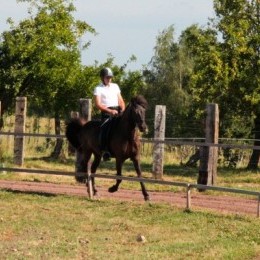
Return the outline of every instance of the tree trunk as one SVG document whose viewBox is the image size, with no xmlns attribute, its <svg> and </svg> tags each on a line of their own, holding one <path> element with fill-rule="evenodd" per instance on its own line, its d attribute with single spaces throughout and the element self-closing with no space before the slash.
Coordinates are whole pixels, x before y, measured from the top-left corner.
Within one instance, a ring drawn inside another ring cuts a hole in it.
<svg viewBox="0 0 260 260">
<path fill-rule="evenodd" d="M 0 100 L 0 129 L 1 131 L 4 126 L 3 115 L 2 103 Z"/>
<path fill-rule="evenodd" d="M 259 160 L 260 156 L 260 150 L 256 150 L 254 149 L 250 158 L 247 168 L 248 169 L 256 170 L 258 167 Z M 260 114 L 258 113 L 254 121 L 255 125 L 254 132 L 255 130 L 255 137 L 254 146 L 260 146 Z"/>
<path fill-rule="evenodd" d="M 51 158 L 56 159 L 65 157 L 64 156 L 64 154 L 62 154 L 63 139 L 61 138 L 57 138 L 56 140 L 56 144 L 54 150 L 51 155 Z M 55 133 L 56 135 L 60 135 L 61 133 L 61 125 L 60 118 L 58 114 L 56 114 L 55 117 Z"/>
</svg>

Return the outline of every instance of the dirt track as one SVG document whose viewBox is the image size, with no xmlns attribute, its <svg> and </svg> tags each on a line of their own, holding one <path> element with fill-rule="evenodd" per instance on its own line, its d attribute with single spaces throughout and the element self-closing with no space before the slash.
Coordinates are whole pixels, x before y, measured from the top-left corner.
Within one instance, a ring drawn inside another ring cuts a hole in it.
<svg viewBox="0 0 260 260">
<path fill-rule="evenodd" d="M 198 193 L 197 192 L 192 195 L 191 204 L 191 209 L 201 209 L 205 208 L 214 211 L 231 214 L 246 215 L 256 216 L 257 210 L 257 198 L 247 199 L 242 197 L 222 196 L 214 196 Z M 4 189 L 9 190 L 25 192 L 33 192 L 49 194 L 63 194 L 81 196 L 88 196 L 86 188 L 84 185 L 69 185 L 33 182 L 0 180 L 0 189 Z M 186 194 L 182 192 L 149 192 L 151 198 L 151 202 L 158 203 L 163 202 L 185 209 L 186 205 Z M 144 203 L 142 195 L 140 191 L 126 190 L 120 189 L 118 192 L 110 194 L 106 189 L 98 186 L 99 196 L 100 199 L 114 199 L 124 201 L 134 201 Z"/>
</svg>

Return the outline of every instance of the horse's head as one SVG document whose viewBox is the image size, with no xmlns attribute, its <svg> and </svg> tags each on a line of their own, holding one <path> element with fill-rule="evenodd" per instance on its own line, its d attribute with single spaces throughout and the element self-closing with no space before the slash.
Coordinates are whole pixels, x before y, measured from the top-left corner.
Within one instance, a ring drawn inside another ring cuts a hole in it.
<svg viewBox="0 0 260 260">
<path fill-rule="evenodd" d="M 145 121 L 145 114 L 147 106 L 148 105 L 147 102 L 143 96 L 139 95 L 131 99 L 132 115 L 133 119 L 137 126 L 140 131 L 143 132 L 147 131 L 147 125 Z"/>
</svg>

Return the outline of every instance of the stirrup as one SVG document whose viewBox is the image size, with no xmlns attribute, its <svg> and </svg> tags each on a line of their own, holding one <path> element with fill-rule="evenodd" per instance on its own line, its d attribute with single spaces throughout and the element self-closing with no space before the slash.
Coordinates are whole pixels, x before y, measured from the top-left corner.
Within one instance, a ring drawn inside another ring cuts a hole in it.
<svg viewBox="0 0 260 260">
<path fill-rule="evenodd" d="M 103 154 L 103 161 L 110 161 L 111 159 L 111 154 L 107 151 L 106 150 Z"/>
</svg>

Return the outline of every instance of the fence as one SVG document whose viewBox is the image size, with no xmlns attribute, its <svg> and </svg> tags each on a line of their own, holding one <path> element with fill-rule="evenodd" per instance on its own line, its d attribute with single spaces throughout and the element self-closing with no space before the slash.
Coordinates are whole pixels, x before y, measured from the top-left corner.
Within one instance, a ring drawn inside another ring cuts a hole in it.
<svg viewBox="0 0 260 260">
<path fill-rule="evenodd" d="M 205 132 L 205 144 L 200 146 L 200 162 L 198 183 L 201 184 L 214 185 L 217 177 L 218 141 L 218 136 L 219 114 L 217 104 L 208 104 L 206 107 Z M 153 167 L 152 173 L 156 179 L 162 179 L 163 173 L 164 162 L 165 126 L 166 108 L 165 106 L 157 105 L 155 109 L 153 149 Z M 18 97 L 16 100 L 15 116 L 14 153 L 14 161 L 16 165 L 23 166 L 24 150 L 24 140 L 23 135 L 25 131 L 26 118 L 27 98 L 25 97 Z M 91 117 L 91 99 L 79 99 L 79 112 L 73 112 L 72 117 L 77 115 L 84 121 L 88 121 Z"/>
<path fill-rule="evenodd" d="M 153 168 L 153 174 L 156 179 L 162 179 L 163 174 L 164 142 L 163 144 L 164 139 L 166 110 L 166 106 L 157 105 L 155 109 L 154 130 L 155 131 L 154 138 Z M 16 97 L 15 120 L 15 131 L 14 140 L 15 144 L 14 149 L 14 161 L 16 165 L 23 166 L 24 150 L 24 140 L 23 135 L 25 130 L 27 103 L 27 97 Z M 218 148 L 213 146 L 209 146 L 201 146 L 201 156 L 198 182 L 201 184 L 214 185 L 217 173 L 217 156 Z M 219 119 L 218 106 L 215 104 L 208 104 L 206 110 L 205 138 L 206 142 L 216 144 L 218 140 L 218 123 Z M 80 108 L 79 115 L 82 121 L 87 121 L 91 119 L 91 108 L 92 106 L 91 99 L 80 99 L 79 102 Z M 78 154 L 76 161 L 80 161 L 80 157 Z M 73 115 L 75 115 L 74 111 Z"/>
<path fill-rule="evenodd" d="M 142 143 L 151 143 L 155 144 L 155 151 L 160 151 L 160 155 L 153 156 L 161 163 L 163 160 L 159 157 L 163 155 L 163 144 L 182 145 L 190 145 L 199 147 L 203 147 L 201 158 L 207 159 L 200 164 L 199 175 L 200 173 L 199 179 L 199 184 L 168 182 L 151 179 L 145 179 L 103 175 L 97 174 L 93 175 L 98 178 L 120 179 L 124 180 L 141 182 L 140 181 L 165 185 L 169 185 L 186 187 L 187 193 L 187 209 L 189 209 L 191 205 L 191 198 L 190 193 L 192 188 L 196 188 L 202 190 L 215 190 L 229 192 L 239 193 L 257 196 L 258 198 L 257 215 L 259 217 L 260 192 L 258 192 L 225 188 L 208 185 L 204 185 L 203 181 L 207 184 L 214 184 L 214 178 L 216 178 L 216 148 L 222 147 L 223 148 L 230 148 L 251 149 L 260 150 L 259 146 L 242 145 L 220 144 L 218 142 L 217 128 L 218 122 L 218 111 L 216 106 L 211 104 L 207 108 L 209 116 L 206 121 L 206 129 L 208 129 L 206 136 L 205 142 L 186 142 L 178 140 L 165 140 L 163 135 L 160 133 L 163 131 L 165 122 L 163 116 L 165 112 L 165 107 L 159 107 L 156 113 L 160 116 L 155 121 L 155 128 L 159 131 L 156 135 L 156 138 L 150 139 L 142 139 Z M 27 136 L 40 137 L 45 137 L 64 138 L 64 135 L 34 134 L 24 133 L 24 129 L 25 119 L 24 119 L 26 108 L 26 98 L 17 98 L 16 117 L 16 123 L 21 126 L 15 126 L 15 132 L 7 132 L 9 133 L 0 132 L 0 135 L 13 135 L 16 141 L 16 145 L 21 147 L 18 150 L 15 146 L 14 152 L 16 159 L 14 160 L 18 165 L 22 165 L 23 151 L 23 137 Z M 29 169 L 13 168 L 8 168 L 2 167 L 0 170 L 5 171 L 32 172 L 42 174 L 46 174 L 65 175 L 64 173 L 56 171 L 33 170 Z M 162 169 L 162 166 L 153 166 L 153 169 L 159 169 L 159 173 Z M 81 100 L 81 106 L 86 103 L 89 109 L 89 104 Z M 87 113 L 91 112 L 83 106 L 82 111 L 88 111 Z M 73 176 L 76 174 L 67 172 L 66 175 Z M 92 197 L 91 187 L 90 190 L 90 197 Z M 88 177 L 88 185 L 90 185 L 90 180 Z"/>
<path fill-rule="evenodd" d="M 88 174 L 87 178 L 87 182 L 89 198 L 93 200 L 93 192 L 91 182 L 91 177 L 107 179 L 113 179 L 118 180 L 116 179 L 127 181 L 137 182 L 150 183 L 164 185 L 174 186 L 186 188 L 186 210 L 191 210 L 192 206 L 192 200 L 191 191 L 192 189 L 220 191 L 225 192 L 243 194 L 257 197 L 256 215 L 258 219 L 260 216 L 260 192 L 229 188 L 214 186 L 200 185 L 202 184 L 195 184 L 180 182 L 165 181 L 153 179 L 140 178 L 130 177 L 118 176 L 114 176 L 103 174 Z M 21 172 L 26 173 L 49 174 L 54 175 L 71 176 L 75 176 L 75 172 L 67 172 L 44 170 L 31 169 L 13 168 L 1 167 L 0 170 L 3 171 Z M 81 176 L 86 176 L 86 173 L 81 173 Z"/>
<path fill-rule="evenodd" d="M 186 188 L 187 199 L 186 200 L 186 209 L 190 210 L 192 204 L 191 189 L 208 190 L 212 190 L 226 192 L 244 194 L 255 196 L 258 198 L 257 203 L 257 207 L 256 214 L 258 218 L 260 214 L 260 192 L 229 188 L 214 186 L 205 185 L 180 182 L 165 181 L 153 179 L 139 178 L 128 177 L 120 176 L 114 176 L 102 174 L 91 175 L 96 178 L 111 179 L 119 179 L 128 181 L 150 183 L 165 185 L 176 186 Z M 200 147 L 201 146 L 215 146 L 221 148 L 229 148 L 252 149 L 260 149 L 260 147 L 258 146 L 226 144 L 216 144 L 201 142 L 181 141 L 176 139 L 174 140 L 156 140 L 157 143 L 177 145 L 191 145 Z M 46 170 L 19 168 L 0 167 L 0 171 L 24 172 L 28 173 L 45 174 L 53 175 L 70 176 L 75 176 L 75 172 L 62 172 L 60 171 Z M 5 133 L 0 131 L 0 135 L 12 135 L 18 137 L 43 137 L 62 138 L 66 137 L 63 135 L 39 134 L 32 134 L 28 133 L 18 134 L 14 132 L 9 132 Z M 89 197 L 92 198 L 92 190 L 90 174 L 88 180 L 89 192 Z M 153 143 L 156 141 L 153 139 L 142 139 L 141 141 L 144 143 Z M 85 176 L 87 173 L 79 173 Z"/>
</svg>

